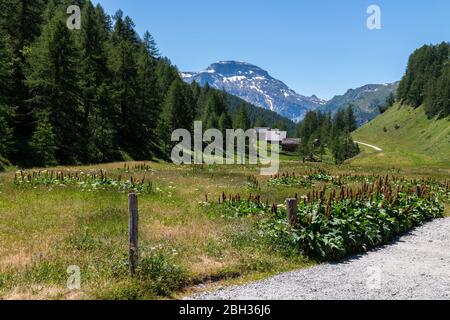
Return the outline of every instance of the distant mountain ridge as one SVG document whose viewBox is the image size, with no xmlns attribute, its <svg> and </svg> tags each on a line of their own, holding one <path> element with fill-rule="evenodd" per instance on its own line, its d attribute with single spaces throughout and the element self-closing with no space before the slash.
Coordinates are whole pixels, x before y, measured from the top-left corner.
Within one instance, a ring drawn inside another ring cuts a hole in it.
<svg viewBox="0 0 450 320">
<path fill-rule="evenodd" d="M 203 86 L 207 84 L 215 89 L 224 90 L 228 93 L 236 96 L 252 104 L 275 112 L 296 122 L 302 120 L 308 111 L 317 110 L 334 114 L 340 109 L 350 104 L 354 105 L 357 119 L 359 125 L 366 123 L 379 115 L 379 107 L 385 105 L 386 98 L 392 93 L 396 94 L 399 82 L 387 84 L 370 84 L 354 89 L 348 90 L 345 94 L 336 96 L 328 101 L 319 98 L 315 95 L 308 97 L 300 94 L 291 89 L 281 81 L 272 77 L 266 70 L 247 62 L 231 61 L 221 61 L 210 65 L 206 70 L 199 72 L 180 72 L 182 79 L 188 83 L 196 82 Z"/>
<path fill-rule="evenodd" d="M 335 113 L 340 109 L 352 104 L 354 107 L 358 123 L 361 125 L 375 118 L 380 114 L 379 107 L 385 106 L 386 100 L 391 93 L 395 95 L 398 89 L 399 82 L 384 84 L 370 84 L 354 89 L 350 89 L 343 95 L 336 96 L 329 101 L 323 106 L 319 108 L 320 111 L 325 112 Z"/>
<path fill-rule="evenodd" d="M 221 61 L 210 65 L 205 71 L 199 72 L 182 72 L 181 75 L 184 81 L 188 83 L 196 82 L 203 86 L 208 83 L 211 87 L 222 90 L 239 97 L 250 103 L 278 113 L 283 116 L 296 121 L 300 121 L 309 110 L 315 110 L 327 102 L 314 95 L 310 97 L 303 96 L 291 89 L 281 81 L 274 78 L 266 71 L 250 63 L 234 61 Z"/>
</svg>

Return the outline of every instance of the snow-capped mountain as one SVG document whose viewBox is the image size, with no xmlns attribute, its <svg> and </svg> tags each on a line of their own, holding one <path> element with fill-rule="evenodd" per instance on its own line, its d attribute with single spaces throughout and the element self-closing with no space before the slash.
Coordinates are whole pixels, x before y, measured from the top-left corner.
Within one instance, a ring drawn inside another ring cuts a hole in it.
<svg viewBox="0 0 450 320">
<path fill-rule="evenodd" d="M 181 73 L 183 80 L 188 83 L 195 81 L 203 86 L 208 83 L 211 87 L 222 90 L 239 97 L 254 105 L 262 107 L 278 113 L 295 121 L 301 121 L 307 112 L 318 108 L 326 104 L 325 100 L 320 99 L 315 95 L 308 97 L 298 94 L 281 81 L 270 76 L 268 72 L 254 65 L 245 62 L 229 61 L 222 61 L 210 65 L 205 71 L 199 72 L 185 72 Z"/>
</svg>

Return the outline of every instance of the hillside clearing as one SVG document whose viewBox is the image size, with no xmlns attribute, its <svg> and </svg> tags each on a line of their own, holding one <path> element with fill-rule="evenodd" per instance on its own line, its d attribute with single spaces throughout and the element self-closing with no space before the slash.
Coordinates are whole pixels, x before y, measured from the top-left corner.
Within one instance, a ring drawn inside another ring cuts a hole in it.
<svg viewBox="0 0 450 320">
<path fill-rule="evenodd" d="M 353 135 L 355 140 L 362 141 L 369 144 L 373 144 L 383 149 L 383 152 L 376 154 L 365 151 L 363 155 L 356 158 L 353 162 L 354 165 L 371 165 L 411 167 L 423 167 L 428 166 L 446 168 L 450 168 L 450 123 L 449 119 L 428 119 L 422 107 L 416 109 L 396 104 L 385 112 L 385 113 L 356 131 Z"/>
</svg>

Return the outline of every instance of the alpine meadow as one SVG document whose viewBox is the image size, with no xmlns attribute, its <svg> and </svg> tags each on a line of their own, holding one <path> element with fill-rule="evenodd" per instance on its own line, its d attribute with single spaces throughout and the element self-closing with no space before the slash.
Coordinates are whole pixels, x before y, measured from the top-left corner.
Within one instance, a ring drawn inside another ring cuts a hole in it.
<svg viewBox="0 0 450 320">
<path fill-rule="evenodd" d="M 170 30 L 161 20 L 141 17 L 138 11 L 161 9 L 165 5 L 156 1 L 138 2 L 111 9 L 118 1 L 62 0 L 0 0 L 0 300 L 178 300 L 183 299 L 218 300 L 268 300 L 449 299 L 448 250 L 450 209 L 450 42 L 445 39 L 414 43 L 407 64 L 379 62 L 387 68 L 400 67 L 402 78 L 393 79 L 388 72 L 385 84 L 374 84 L 382 76 L 368 72 L 358 81 L 355 69 L 340 74 L 338 80 L 329 75 L 343 64 L 346 68 L 362 59 L 348 41 L 345 56 L 335 55 L 330 41 L 327 55 L 334 67 L 317 67 L 317 74 L 332 78 L 338 90 L 357 81 L 359 87 L 323 100 L 312 94 L 299 94 L 293 88 L 306 90 L 316 79 L 309 66 L 297 62 L 325 48 L 311 46 L 305 51 L 291 45 L 255 54 L 249 47 L 270 36 L 284 38 L 282 20 L 272 31 L 252 29 L 250 33 L 232 34 L 236 57 L 228 56 L 228 36 L 238 27 L 249 32 L 248 20 L 242 23 L 239 12 L 212 4 L 217 19 L 215 28 L 197 20 L 198 1 L 192 9 L 192 45 L 185 49 L 181 38 L 172 43 L 172 33 L 182 32 L 184 20 L 176 13 Z M 379 290 L 366 289 L 365 259 L 375 259 L 384 273 Z M 259 4 L 252 14 L 266 16 L 272 7 L 276 20 L 283 14 L 289 22 L 288 6 L 302 6 L 286 0 L 286 8 L 281 4 Z M 261 174 L 268 165 L 263 160 L 271 156 L 279 171 L 268 175 Z M 368 31 L 364 19 L 358 22 L 368 34 L 391 32 L 388 25 Z M 177 129 L 194 138 L 183 141 L 187 147 L 178 149 Z M 233 142 L 231 148 L 216 147 L 218 134 Z M 218 59 L 205 70 L 196 73 L 185 69 L 213 62 L 207 58 Z M 267 69 L 237 59 L 242 56 L 261 64 L 268 58 Z M 187 156 L 191 162 L 174 161 L 174 152 Z M 210 51 L 195 37 L 211 40 Z M 224 24 L 223 16 L 232 16 L 236 25 Z M 412 250 L 403 255 L 395 249 L 403 245 Z M 319 284 L 322 276 L 330 280 L 326 289 Z M 314 84 L 324 90 L 329 80 Z M 435 257 L 428 260 L 420 255 L 432 252 Z M 205 154 L 209 151 L 215 161 L 208 161 Z M 286 67 L 283 60 L 288 58 L 292 66 Z M 373 74 L 372 84 L 363 84 Z M 295 58 L 284 51 L 295 51 Z M 174 0 L 178 9 L 185 6 Z M 310 7 L 310 15 L 319 13 Z M 299 31 L 293 26 L 288 33 Z"/>
</svg>

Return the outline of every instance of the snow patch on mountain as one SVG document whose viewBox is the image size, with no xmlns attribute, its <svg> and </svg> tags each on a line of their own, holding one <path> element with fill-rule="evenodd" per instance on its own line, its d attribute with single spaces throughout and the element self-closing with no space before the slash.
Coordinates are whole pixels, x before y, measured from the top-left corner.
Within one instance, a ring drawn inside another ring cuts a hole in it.
<svg viewBox="0 0 450 320">
<path fill-rule="evenodd" d="M 196 82 L 203 86 L 207 84 L 212 87 L 220 90 L 224 90 L 229 93 L 237 96 L 253 104 L 276 112 L 295 121 L 301 121 L 307 112 L 318 108 L 326 104 L 327 101 L 320 99 L 315 95 L 308 97 L 298 94 L 281 81 L 274 78 L 266 71 L 256 66 L 246 62 L 236 61 L 221 61 L 212 64 L 205 70 L 201 72 L 182 72 L 181 76 L 185 82 L 189 83 Z"/>
</svg>

